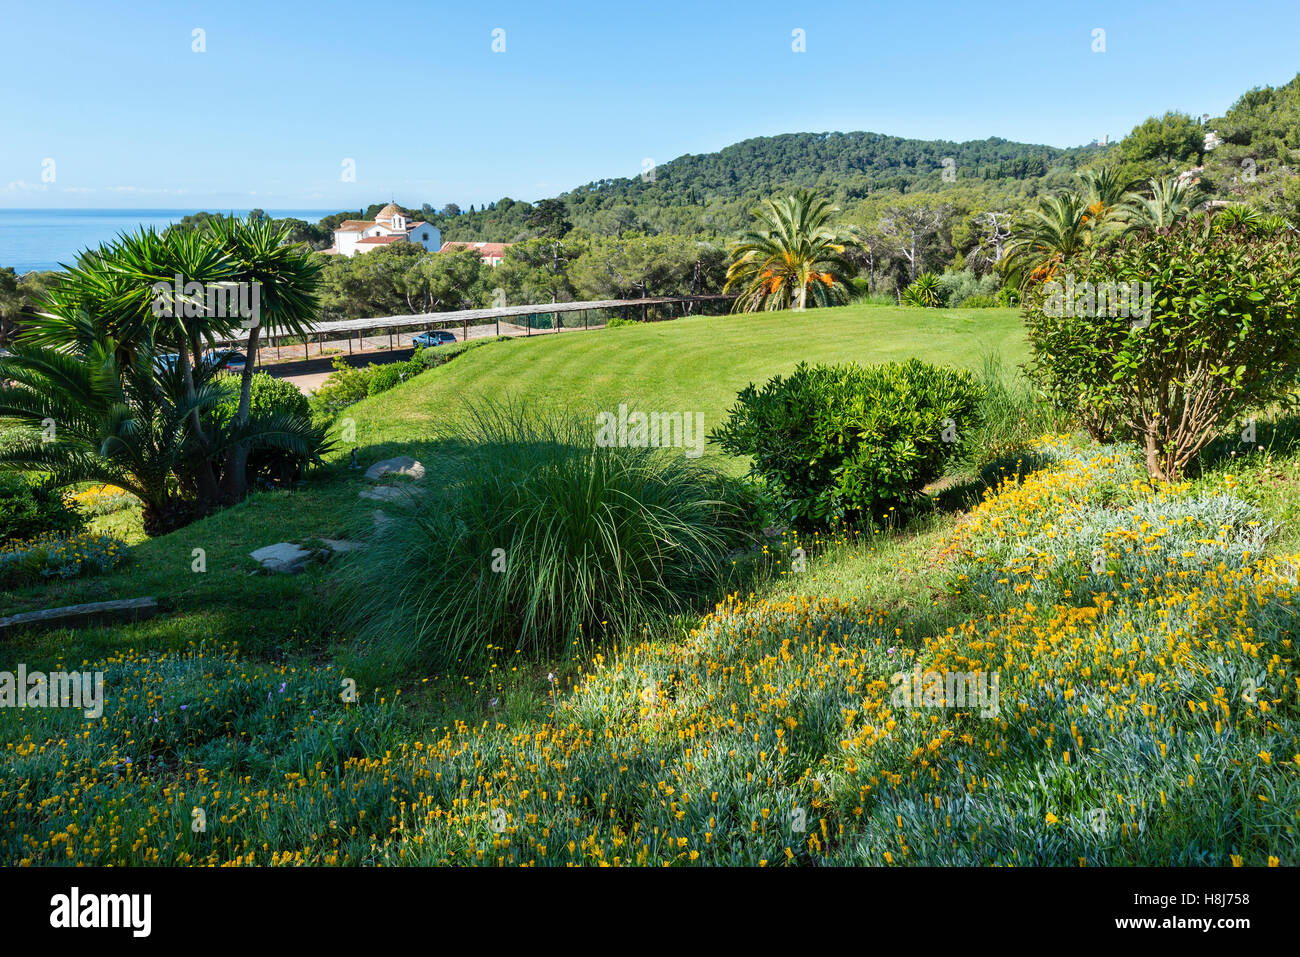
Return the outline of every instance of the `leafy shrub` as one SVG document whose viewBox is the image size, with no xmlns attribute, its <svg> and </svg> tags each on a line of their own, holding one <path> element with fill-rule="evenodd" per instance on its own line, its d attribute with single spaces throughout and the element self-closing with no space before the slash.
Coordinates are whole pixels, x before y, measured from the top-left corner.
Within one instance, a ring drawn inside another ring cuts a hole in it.
<svg viewBox="0 0 1300 957">
<path fill-rule="evenodd" d="M 981 277 L 968 270 L 961 270 L 947 273 L 938 278 L 938 290 L 942 304 L 948 307 L 961 307 L 972 308 L 979 307 L 979 303 L 972 304 L 971 299 L 988 299 L 990 306 L 1000 286 L 999 278 L 990 272 Z"/>
<path fill-rule="evenodd" d="M 367 396 L 377 395 L 394 387 L 404 380 L 405 363 L 391 363 L 377 367 L 371 376 L 367 389 Z"/>
<path fill-rule="evenodd" d="M 936 274 L 927 272 L 917 277 L 903 292 L 900 300 L 903 305 L 935 308 L 943 305 L 942 290 L 939 278 Z"/>
<path fill-rule="evenodd" d="M 299 388 L 290 381 L 276 378 L 265 372 L 255 372 L 252 377 L 250 396 L 250 412 L 281 412 L 306 418 L 310 416 L 309 401 Z M 238 411 L 239 397 L 235 392 L 219 408 L 219 414 L 233 418 Z M 237 383 L 239 376 L 229 374 L 229 381 Z"/>
<path fill-rule="evenodd" d="M 906 506 L 926 485 L 940 475 L 945 462 L 978 421 L 977 406 L 981 393 L 971 374 L 912 359 L 901 364 L 825 366 L 801 363 L 788 378 L 776 376 L 758 390 L 752 383 L 740 392 L 726 422 L 709 437 L 730 454 L 752 457 L 750 472 L 768 482 L 786 518 L 797 525 L 821 527 L 838 518 L 851 525 L 883 518 L 890 509 Z"/>
<path fill-rule="evenodd" d="M 252 418 L 269 420 L 280 415 L 308 423 L 313 418 L 310 400 L 292 382 L 276 378 L 265 372 L 255 372 L 252 378 L 250 393 L 250 414 Z M 305 465 L 317 455 L 325 442 L 323 431 L 309 447 L 305 455 L 270 446 L 255 447 L 249 451 L 246 466 L 247 480 L 250 486 L 286 485 L 299 478 Z M 230 396 L 212 412 L 215 419 L 224 422 L 232 421 L 238 412 L 239 398 L 236 390 L 239 376 L 222 374 L 218 379 L 230 384 Z"/>
<path fill-rule="evenodd" d="M 959 304 L 961 308 L 995 308 L 998 304 L 993 296 L 981 294 L 976 294 L 961 300 Z"/>
<path fill-rule="evenodd" d="M 369 383 L 377 366 L 352 367 L 340 355 L 332 360 L 332 372 L 309 400 L 314 418 L 330 418 L 343 409 L 360 401 L 368 395 Z"/>
<path fill-rule="evenodd" d="M 1157 479 L 1176 479 L 1195 455 L 1215 438 L 1216 432 L 1252 408 L 1290 397 L 1300 366 L 1300 238 L 1291 233 L 1257 235 L 1243 227 L 1214 231 L 1201 222 L 1187 222 L 1122 244 L 1074 267 L 1073 284 L 1047 283 L 1034 289 L 1024 309 L 1035 371 L 1049 392 L 1065 407 L 1076 407 L 1093 420 L 1112 417 L 1132 431 L 1143 446 L 1149 475 Z M 1107 298 L 1106 309 L 1090 297 L 1102 286 L 1140 290 L 1149 283 L 1149 316 Z"/>
<path fill-rule="evenodd" d="M 14 587 L 44 578 L 55 577 L 64 579 L 109 571 L 122 560 L 124 543 L 108 535 L 94 534 L 52 534 L 28 542 L 18 543 L 0 549 L 0 586 Z"/>
<path fill-rule="evenodd" d="M 427 480 L 352 572 L 347 600 L 361 638 L 385 661 L 416 661 L 449 668 L 483 658 L 492 647 L 523 650 L 532 659 L 559 654 L 581 639 L 628 638 L 715 598 L 729 564 L 723 560 L 742 519 L 725 500 L 723 477 L 674 450 L 599 447 L 591 421 L 545 415 L 517 405 L 477 407 L 447 435 L 450 451 L 426 462 Z"/>
<path fill-rule="evenodd" d="M 73 533 L 81 530 L 86 520 L 73 504 L 66 499 L 63 492 L 44 483 L 39 483 L 20 474 L 0 472 L 0 543 L 12 540 L 24 541 L 52 533 Z"/>
<path fill-rule="evenodd" d="M 606 321 L 606 328 L 620 328 L 634 326 L 639 324 L 639 320 L 630 319 L 619 317 L 613 317 Z"/>
<path fill-rule="evenodd" d="M 433 348 L 417 347 L 414 352 L 411 361 L 423 368 L 434 368 L 461 356 L 472 347 L 471 343 L 462 342 Z"/>
</svg>

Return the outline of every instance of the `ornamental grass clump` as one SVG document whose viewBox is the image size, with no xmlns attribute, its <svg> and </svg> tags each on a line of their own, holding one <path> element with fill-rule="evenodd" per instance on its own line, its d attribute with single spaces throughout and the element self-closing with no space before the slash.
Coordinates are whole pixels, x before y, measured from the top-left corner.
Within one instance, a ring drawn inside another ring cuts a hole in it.
<svg viewBox="0 0 1300 957">
<path fill-rule="evenodd" d="M 546 413 L 508 404 L 475 407 L 447 433 L 441 451 L 428 464 L 428 473 L 383 537 L 353 572 L 351 599 L 362 642 L 389 659 L 414 660 L 444 668 L 483 658 L 492 647 L 522 651 L 531 660 L 543 660 L 579 643 L 624 637 L 658 627 L 714 598 L 733 565 L 724 556 L 743 541 L 743 518 L 720 473 L 672 449 L 599 446 L 594 420 Z"/>
</svg>

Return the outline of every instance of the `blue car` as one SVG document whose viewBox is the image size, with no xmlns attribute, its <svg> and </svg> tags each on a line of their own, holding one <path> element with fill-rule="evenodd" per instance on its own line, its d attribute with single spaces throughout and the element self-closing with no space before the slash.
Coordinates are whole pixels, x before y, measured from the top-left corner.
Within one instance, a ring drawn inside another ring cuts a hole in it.
<svg viewBox="0 0 1300 957">
<path fill-rule="evenodd" d="M 441 330 L 416 334 L 412 339 L 413 345 L 426 348 L 455 343 L 456 339 L 452 333 Z"/>
</svg>

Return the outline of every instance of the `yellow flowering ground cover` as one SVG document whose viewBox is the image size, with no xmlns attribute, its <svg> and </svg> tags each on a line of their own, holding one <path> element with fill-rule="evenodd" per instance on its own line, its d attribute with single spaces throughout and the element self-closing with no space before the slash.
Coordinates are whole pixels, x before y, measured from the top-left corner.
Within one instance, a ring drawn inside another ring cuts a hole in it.
<svg viewBox="0 0 1300 957">
<path fill-rule="evenodd" d="M 127 651 L 103 662 L 109 704 L 98 722 L 64 711 L 16 710 L 0 771 L 0 837 L 7 863 L 643 865 L 942 864 L 1296 864 L 1300 785 L 1295 558 L 1265 557 L 1271 526 L 1228 489 L 1151 488 L 1124 449 L 1070 450 L 1055 440 L 1041 448 L 1043 469 L 1003 482 L 942 544 L 944 571 L 962 620 L 918 634 L 905 611 L 823 595 L 732 596 L 691 630 L 596 655 L 575 688 L 555 695 L 546 717 L 517 723 L 479 719 L 413 731 L 398 701 L 363 695 L 348 702 L 346 675 L 331 667 L 278 666 L 248 661 L 233 647 L 154 656 Z M 918 672 L 998 675 L 996 707 L 946 707 L 928 698 L 899 701 L 897 675 Z"/>
</svg>

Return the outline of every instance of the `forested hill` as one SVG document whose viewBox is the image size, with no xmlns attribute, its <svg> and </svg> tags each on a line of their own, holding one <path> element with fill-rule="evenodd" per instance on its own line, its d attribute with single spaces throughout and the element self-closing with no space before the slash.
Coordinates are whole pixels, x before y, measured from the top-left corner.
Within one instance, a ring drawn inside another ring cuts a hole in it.
<svg viewBox="0 0 1300 957">
<path fill-rule="evenodd" d="M 943 181 L 945 167 L 963 179 L 1022 180 L 1045 176 L 1053 166 L 1075 167 L 1082 159 L 1098 150 L 1096 146 L 1067 149 L 1014 142 L 998 138 L 958 143 L 940 140 L 909 139 L 867 132 L 797 133 L 747 139 L 714 153 L 686 155 L 657 166 L 652 174 L 601 180 L 573 190 L 566 199 L 594 192 L 634 199 L 644 193 L 657 193 L 659 201 L 699 202 L 714 198 L 730 198 L 792 186 L 837 187 L 851 198 L 882 189 L 906 190 L 923 180 Z"/>
<path fill-rule="evenodd" d="M 1074 170 L 1102 153 L 1105 148 L 1095 145 L 1064 149 L 992 138 L 962 143 L 902 138 L 867 132 L 795 133 L 748 139 L 714 153 L 685 155 L 629 176 L 595 181 L 560 195 L 571 223 L 596 235 L 616 236 L 628 232 L 730 235 L 748 223 L 750 211 L 759 199 L 797 186 L 814 188 L 843 208 L 873 194 L 940 190 L 962 184 L 1022 198 L 1071 181 Z M 480 209 L 437 220 L 447 238 L 512 240 L 527 236 L 530 206 L 507 198 Z"/>
</svg>

